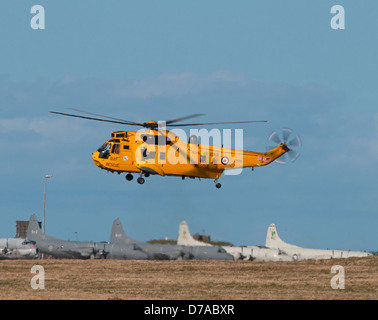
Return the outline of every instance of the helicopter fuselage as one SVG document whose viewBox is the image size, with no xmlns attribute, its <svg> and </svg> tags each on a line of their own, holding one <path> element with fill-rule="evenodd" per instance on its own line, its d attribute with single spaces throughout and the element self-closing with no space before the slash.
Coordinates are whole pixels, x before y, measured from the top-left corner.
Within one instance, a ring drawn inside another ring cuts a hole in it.
<svg viewBox="0 0 378 320">
<path fill-rule="evenodd" d="M 193 143 L 192 141 L 186 142 L 181 141 L 174 133 L 168 130 L 154 129 L 147 129 L 143 132 L 139 131 L 116 131 L 111 134 L 111 139 L 107 141 L 96 151 L 92 155 L 92 159 L 97 166 L 108 171 L 120 173 L 124 172 L 146 174 L 153 174 L 163 176 L 177 176 L 193 178 L 205 178 L 218 179 L 225 170 L 264 166 L 271 163 L 282 155 L 290 150 L 285 144 L 281 144 L 275 148 L 265 153 L 241 150 Z"/>
</svg>

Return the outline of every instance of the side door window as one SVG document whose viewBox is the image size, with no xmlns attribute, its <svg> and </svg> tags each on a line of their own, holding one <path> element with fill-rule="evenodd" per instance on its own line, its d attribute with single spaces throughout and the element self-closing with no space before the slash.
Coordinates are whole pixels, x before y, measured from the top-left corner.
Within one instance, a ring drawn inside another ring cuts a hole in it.
<svg viewBox="0 0 378 320">
<path fill-rule="evenodd" d="M 112 147 L 111 153 L 115 154 L 119 154 L 120 146 L 118 143 L 114 143 Z"/>
</svg>

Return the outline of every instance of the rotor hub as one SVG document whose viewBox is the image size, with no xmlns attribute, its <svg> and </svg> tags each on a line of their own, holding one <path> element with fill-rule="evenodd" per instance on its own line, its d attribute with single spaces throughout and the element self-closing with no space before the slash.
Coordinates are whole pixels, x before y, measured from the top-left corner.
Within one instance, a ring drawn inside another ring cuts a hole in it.
<svg viewBox="0 0 378 320">
<path fill-rule="evenodd" d="M 158 127 L 158 123 L 156 121 L 152 120 L 150 120 L 143 124 L 144 127 L 147 128 L 152 129 L 156 129 Z"/>
</svg>

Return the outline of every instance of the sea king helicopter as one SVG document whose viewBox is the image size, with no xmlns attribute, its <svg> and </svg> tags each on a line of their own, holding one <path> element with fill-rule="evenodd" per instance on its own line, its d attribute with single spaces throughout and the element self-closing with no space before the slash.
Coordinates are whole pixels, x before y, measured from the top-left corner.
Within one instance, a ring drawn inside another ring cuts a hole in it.
<svg viewBox="0 0 378 320">
<path fill-rule="evenodd" d="M 260 167 L 265 166 L 275 161 L 281 164 L 287 163 L 284 156 L 288 155 L 291 161 L 295 161 L 300 153 L 294 149 L 301 146 L 300 136 L 293 136 L 292 130 L 288 128 L 283 128 L 281 134 L 275 131 L 270 134 L 268 139 L 277 145 L 264 152 L 256 152 L 203 144 L 199 143 L 197 135 L 191 135 L 187 141 L 181 141 L 178 136 L 167 128 L 233 124 L 241 124 L 261 122 L 267 122 L 266 120 L 256 121 L 221 122 L 201 123 L 186 123 L 178 124 L 178 122 L 199 116 L 203 114 L 194 114 L 179 118 L 158 122 L 151 120 L 147 122 L 141 123 L 111 117 L 76 109 L 71 109 L 88 115 L 87 116 L 51 111 L 50 113 L 66 116 L 139 127 L 145 128 L 138 131 L 116 131 L 111 133 L 111 139 L 108 140 L 91 155 L 96 166 L 109 172 L 126 173 L 125 177 L 128 182 L 134 179 L 133 173 L 138 175 L 137 182 L 142 185 L 150 175 L 169 176 L 177 176 L 184 178 L 203 178 L 214 179 L 215 185 L 218 190 L 222 185 L 217 181 L 225 170 Z"/>
</svg>

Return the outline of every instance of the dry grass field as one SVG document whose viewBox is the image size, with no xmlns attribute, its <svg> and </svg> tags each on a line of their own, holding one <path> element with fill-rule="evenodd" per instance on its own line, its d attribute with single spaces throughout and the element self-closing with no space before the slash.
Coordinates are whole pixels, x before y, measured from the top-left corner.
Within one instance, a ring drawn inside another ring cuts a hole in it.
<svg viewBox="0 0 378 320">
<path fill-rule="evenodd" d="M 156 300 L 240 300 L 273 299 L 285 300 L 292 299 L 341 300 L 348 299 L 378 300 L 378 257 L 292 262 L 203 261 L 130 261 L 108 260 L 44 260 L 0 261 L 0 299 L 17 300 L 45 300 L 49 299 L 62 300 L 76 299 L 93 300 Z M 335 274 L 330 274 L 333 265 L 341 265 L 345 271 L 345 290 L 335 290 L 331 288 L 330 281 Z M 31 272 L 32 265 L 42 265 L 45 272 L 45 289 L 32 290 L 31 281 L 34 276 Z"/>
</svg>

